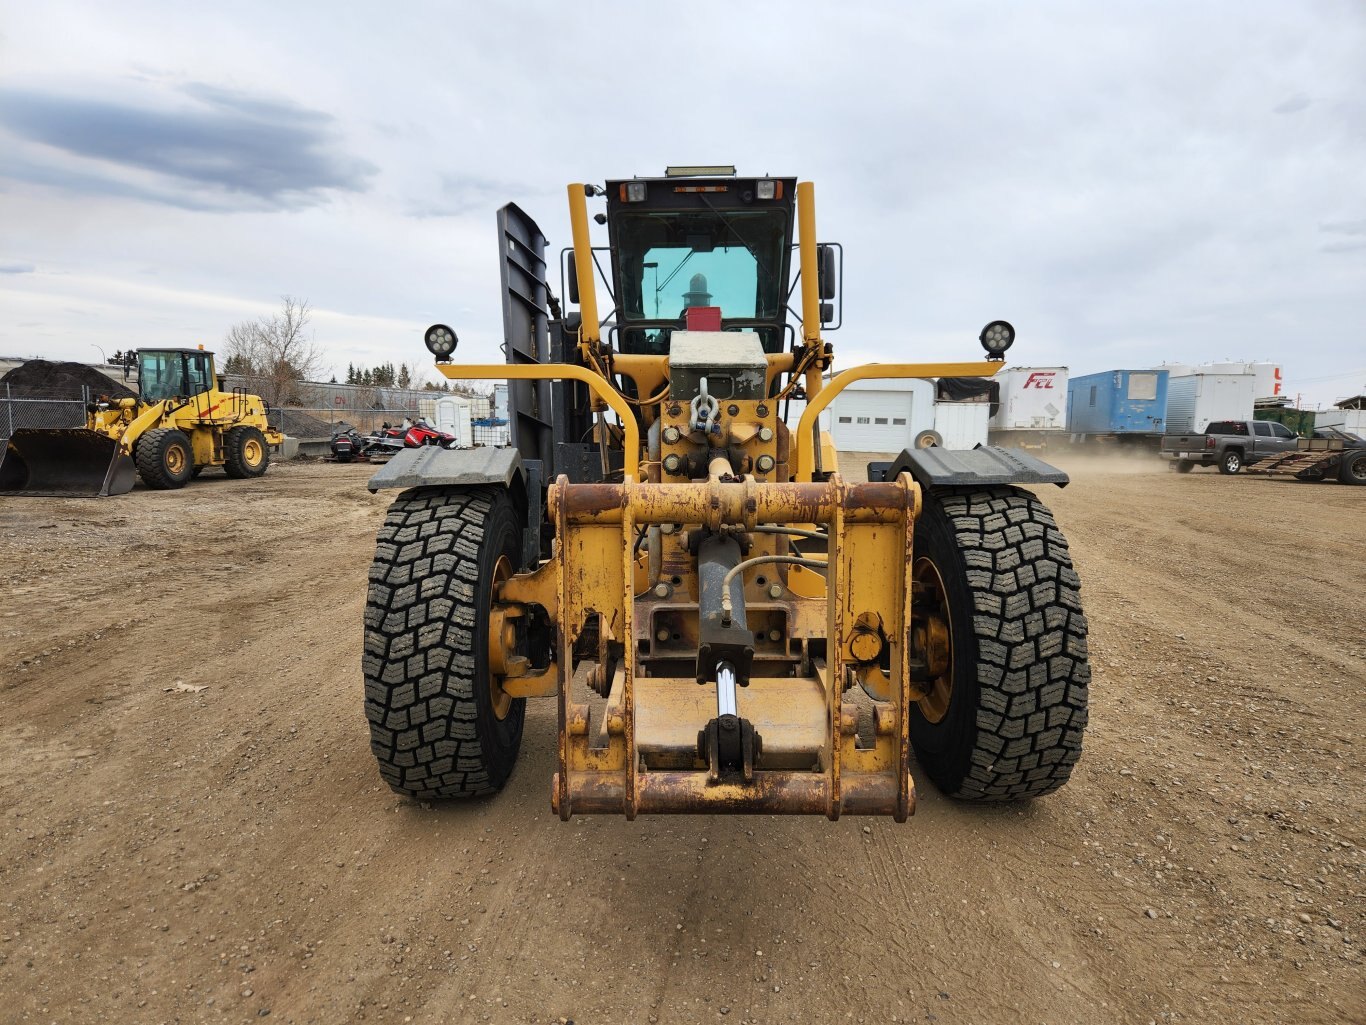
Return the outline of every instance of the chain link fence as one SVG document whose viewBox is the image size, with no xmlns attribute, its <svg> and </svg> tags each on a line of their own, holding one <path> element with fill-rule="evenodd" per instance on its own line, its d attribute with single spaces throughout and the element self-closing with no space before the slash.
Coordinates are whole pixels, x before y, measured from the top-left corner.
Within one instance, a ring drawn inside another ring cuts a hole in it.
<svg viewBox="0 0 1366 1025">
<path fill-rule="evenodd" d="M 267 417 L 272 426 L 290 436 L 306 442 L 330 439 L 341 424 L 349 425 L 365 436 L 388 427 L 398 427 L 406 420 L 416 422 L 424 413 L 415 406 L 408 408 L 283 407 L 271 409 Z M 471 421 L 472 444 L 478 447 L 502 447 L 510 444 L 509 426 L 504 422 L 486 417 Z M 440 424 L 429 419 L 432 426 L 441 430 Z"/>
<path fill-rule="evenodd" d="M 88 392 L 74 396 L 69 392 L 44 394 L 25 391 L 22 395 L 14 395 L 9 385 L 0 383 L 0 441 L 7 440 L 18 429 L 80 428 L 86 426 L 86 407 L 90 400 Z"/>
<path fill-rule="evenodd" d="M 397 428 L 405 419 L 416 422 L 422 415 L 432 416 L 429 404 L 447 393 L 321 385 L 333 405 L 271 407 L 267 415 L 271 425 L 289 436 L 306 441 L 328 440 L 343 421 L 365 435 L 381 430 L 386 424 Z M 42 392 L 25 391 L 16 395 L 8 384 L 0 383 L 0 441 L 7 439 L 18 429 L 84 428 L 87 408 L 91 400 L 89 389 Z M 510 444 L 508 424 L 493 418 L 488 397 L 476 396 L 471 425 L 473 445 L 498 447 Z M 390 400 L 378 406 L 377 397 Z"/>
</svg>

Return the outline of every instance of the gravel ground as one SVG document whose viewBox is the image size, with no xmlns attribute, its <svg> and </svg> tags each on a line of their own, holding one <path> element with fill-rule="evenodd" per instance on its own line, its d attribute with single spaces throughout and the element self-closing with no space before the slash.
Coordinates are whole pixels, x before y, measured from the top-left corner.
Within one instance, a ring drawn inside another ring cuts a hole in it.
<svg viewBox="0 0 1366 1025">
<path fill-rule="evenodd" d="M 556 724 L 552 702 L 531 704 L 521 763 L 501 796 L 437 808 L 401 800 L 379 784 L 361 711 L 360 628 L 367 564 L 387 499 L 363 490 L 369 467 L 289 463 L 252 482 L 208 474 L 184 491 L 98 500 L 9 500 L 0 505 L 0 710 L 0 1020 L 19 1022 L 408 1022 L 1205 1022 L 1360 1022 L 1365 1020 L 1362 718 L 1366 646 L 1360 615 L 1366 579 L 1366 490 L 1200 473 L 1180 477 L 1139 461 L 1073 463 L 1073 485 L 1043 492 L 1071 541 L 1092 626 L 1093 715 L 1081 764 L 1065 790 L 1027 806 L 967 807 L 944 801 L 917 770 L 921 807 L 911 822 L 759 818 L 556 819 L 548 809 Z"/>
</svg>

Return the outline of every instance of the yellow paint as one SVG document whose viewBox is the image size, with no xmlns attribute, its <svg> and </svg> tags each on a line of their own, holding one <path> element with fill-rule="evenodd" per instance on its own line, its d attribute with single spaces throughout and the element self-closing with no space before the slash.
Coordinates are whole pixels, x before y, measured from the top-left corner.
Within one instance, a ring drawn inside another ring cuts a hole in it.
<svg viewBox="0 0 1366 1025">
<path fill-rule="evenodd" d="M 799 252 L 802 299 L 803 341 L 806 346 L 821 346 L 819 281 L 815 213 L 814 183 L 802 182 L 797 185 L 797 206 L 799 237 Z"/>
<path fill-rule="evenodd" d="M 573 250 L 579 293 L 579 303 L 582 320 L 580 331 L 581 343 L 595 346 L 600 340 L 598 310 L 596 299 L 594 267 L 591 250 L 584 184 L 569 184 L 567 189 L 570 214 Z"/>
</svg>

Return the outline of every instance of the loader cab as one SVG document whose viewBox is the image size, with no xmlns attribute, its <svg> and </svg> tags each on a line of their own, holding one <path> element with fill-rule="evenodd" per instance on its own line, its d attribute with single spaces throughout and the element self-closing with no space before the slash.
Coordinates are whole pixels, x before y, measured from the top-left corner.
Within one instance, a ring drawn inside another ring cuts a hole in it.
<svg viewBox="0 0 1366 1025">
<path fill-rule="evenodd" d="M 139 385 L 141 399 L 145 404 L 177 398 L 186 398 L 212 390 L 216 385 L 212 353 L 198 349 L 140 349 L 138 353 Z"/>
<path fill-rule="evenodd" d="M 690 307 L 719 309 L 721 330 L 756 331 L 766 352 L 783 352 L 787 347 L 787 303 L 794 237 L 795 178 L 736 177 L 731 169 L 671 169 L 666 177 L 616 180 L 606 182 L 607 219 L 617 311 L 618 349 L 624 353 L 667 354 L 672 332 L 685 327 Z"/>
</svg>

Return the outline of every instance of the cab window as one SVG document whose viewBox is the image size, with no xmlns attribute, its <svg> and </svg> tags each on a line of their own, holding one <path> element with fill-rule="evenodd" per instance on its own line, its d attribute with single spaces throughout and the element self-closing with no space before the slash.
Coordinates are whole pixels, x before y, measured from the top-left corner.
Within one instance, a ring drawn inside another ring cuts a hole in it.
<svg viewBox="0 0 1366 1025">
<path fill-rule="evenodd" d="M 189 355 L 186 359 L 187 383 L 190 394 L 197 394 L 210 390 L 213 386 L 209 357 L 207 353 L 197 353 Z"/>
<path fill-rule="evenodd" d="M 183 394 L 183 358 L 180 352 L 166 352 L 144 351 L 139 353 L 139 391 L 144 402 L 157 402 Z"/>
</svg>

